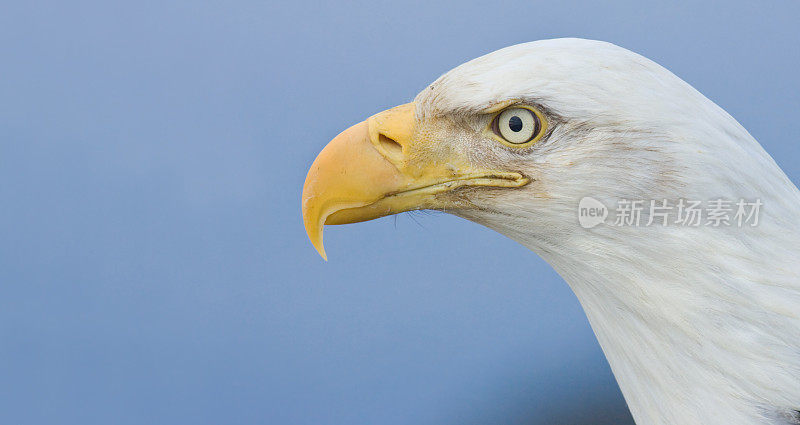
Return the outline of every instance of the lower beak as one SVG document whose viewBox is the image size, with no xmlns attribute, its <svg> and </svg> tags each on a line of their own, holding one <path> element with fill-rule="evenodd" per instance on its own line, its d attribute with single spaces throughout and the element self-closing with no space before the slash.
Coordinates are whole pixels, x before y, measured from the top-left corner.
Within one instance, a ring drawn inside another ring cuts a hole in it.
<svg viewBox="0 0 800 425">
<path fill-rule="evenodd" d="M 431 151 L 431 142 L 415 136 L 414 104 L 410 103 L 385 111 L 349 128 L 334 138 L 320 153 L 312 164 L 305 181 L 302 198 L 302 209 L 305 228 L 312 243 L 322 257 L 327 259 L 323 244 L 323 226 L 327 224 L 344 224 L 365 221 L 410 210 L 447 208 L 436 195 L 464 186 L 485 186 L 518 187 L 527 183 L 528 179 L 518 173 L 477 171 L 455 158 L 411 163 L 410 153 L 424 150 Z"/>
</svg>

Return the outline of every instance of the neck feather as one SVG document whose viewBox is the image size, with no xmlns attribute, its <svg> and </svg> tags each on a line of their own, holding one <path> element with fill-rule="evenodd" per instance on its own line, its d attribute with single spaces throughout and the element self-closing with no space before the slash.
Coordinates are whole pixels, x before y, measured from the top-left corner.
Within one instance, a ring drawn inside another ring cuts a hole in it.
<svg viewBox="0 0 800 425">
<path fill-rule="evenodd" d="M 714 424 L 793 423 L 791 417 L 800 404 L 800 290 L 798 234 L 781 226 L 768 215 L 759 227 L 749 228 L 601 227 L 556 238 L 548 238 L 525 229 L 525 219 L 510 219 L 506 216 L 472 218 L 518 241 L 538 253 L 555 268 L 571 287 L 581 303 L 638 425 L 660 424 L 707 425 Z"/>
</svg>

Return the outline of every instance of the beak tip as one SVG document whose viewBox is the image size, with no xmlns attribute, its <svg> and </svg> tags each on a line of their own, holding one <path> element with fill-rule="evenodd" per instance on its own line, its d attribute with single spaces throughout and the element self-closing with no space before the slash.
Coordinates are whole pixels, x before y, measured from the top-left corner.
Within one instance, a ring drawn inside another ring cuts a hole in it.
<svg viewBox="0 0 800 425">
<path fill-rule="evenodd" d="M 320 241 L 320 244 L 315 246 L 316 249 L 319 254 L 323 259 L 326 263 L 328 260 L 327 255 L 325 251 L 324 247 Z"/>
<path fill-rule="evenodd" d="M 304 218 L 307 235 L 314 248 L 325 261 L 327 261 L 327 255 L 324 246 L 323 239 L 324 219 L 319 221 L 323 222 L 319 224 L 314 220 L 309 220 L 308 218 L 307 211 L 304 210 Z"/>
<path fill-rule="evenodd" d="M 320 231 L 314 232 L 308 232 L 309 238 L 312 244 L 319 255 L 326 261 L 328 260 L 327 257 L 323 242 L 321 228 Z"/>
</svg>

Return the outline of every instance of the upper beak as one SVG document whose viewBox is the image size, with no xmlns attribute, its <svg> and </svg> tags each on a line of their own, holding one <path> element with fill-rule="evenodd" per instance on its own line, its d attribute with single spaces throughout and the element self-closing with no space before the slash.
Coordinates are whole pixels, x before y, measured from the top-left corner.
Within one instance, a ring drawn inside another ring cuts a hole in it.
<svg viewBox="0 0 800 425">
<path fill-rule="evenodd" d="M 415 209 L 438 209 L 447 207 L 436 195 L 463 186 L 486 186 L 517 187 L 528 183 L 528 179 L 519 173 L 478 170 L 459 158 L 438 158 L 434 143 L 416 133 L 415 104 L 410 103 L 387 110 L 349 128 L 334 138 L 320 153 L 312 164 L 305 181 L 302 197 L 302 209 L 305 228 L 312 243 L 323 258 L 327 259 L 323 244 L 323 225 L 328 224 L 343 224 L 364 221 Z"/>
</svg>

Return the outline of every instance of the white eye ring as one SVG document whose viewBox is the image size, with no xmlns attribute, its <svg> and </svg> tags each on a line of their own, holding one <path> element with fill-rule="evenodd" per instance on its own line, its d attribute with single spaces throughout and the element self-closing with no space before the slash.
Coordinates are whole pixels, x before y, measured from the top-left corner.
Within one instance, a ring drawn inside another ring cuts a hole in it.
<svg viewBox="0 0 800 425">
<path fill-rule="evenodd" d="M 534 138 L 538 133 L 539 127 L 539 122 L 538 118 L 531 110 L 524 108 L 509 108 L 501 113 L 497 119 L 496 125 L 500 136 L 510 143 L 515 144 L 522 144 L 527 142 Z"/>
</svg>

